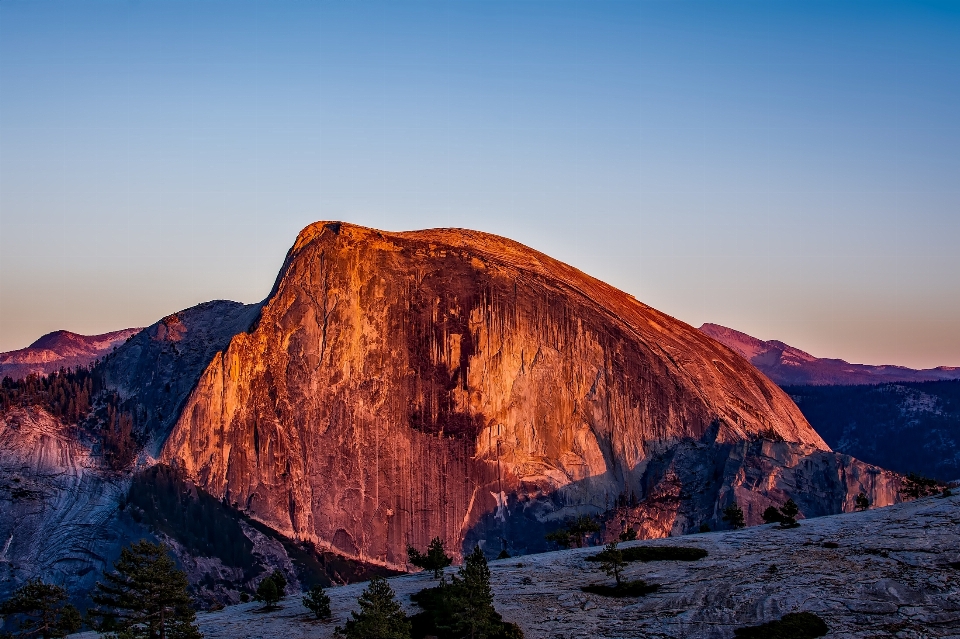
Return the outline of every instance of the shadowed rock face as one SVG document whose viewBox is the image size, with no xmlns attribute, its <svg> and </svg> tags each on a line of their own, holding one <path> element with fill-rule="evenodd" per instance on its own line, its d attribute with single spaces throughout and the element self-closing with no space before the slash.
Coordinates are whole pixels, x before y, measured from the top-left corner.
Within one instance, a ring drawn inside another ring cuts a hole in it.
<svg viewBox="0 0 960 639">
<path fill-rule="evenodd" d="M 283 533 L 377 563 L 402 567 L 408 542 L 421 547 L 438 534 L 452 546 L 493 535 L 492 528 L 521 512 L 535 512 L 539 522 L 608 509 L 613 496 L 633 490 L 643 499 L 658 482 L 647 474 L 649 461 L 686 441 L 713 447 L 766 438 L 783 441 L 806 454 L 830 451 L 790 399 L 744 359 L 696 330 L 575 269 L 505 238 L 460 229 L 388 233 L 340 223 L 315 223 L 300 234 L 257 321 L 213 358 L 187 401 L 161 455 L 182 466 L 203 488 Z M 829 488 L 843 502 L 848 488 L 840 484 Z M 656 534 L 669 534 L 672 524 L 658 527 Z"/>
<path fill-rule="evenodd" d="M 98 368 L 107 387 L 117 391 L 125 402 L 127 408 L 136 411 L 140 426 L 148 436 L 147 453 L 156 456 L 198 379 L 216 353 L 225 349 L 233 336 L 246 330 L 257 315 L 259 304 L 245 305 L 234 301 L 217 300 L 200 304 L 167 316 L 139 332 L 107 357 Z"/>
</svg>

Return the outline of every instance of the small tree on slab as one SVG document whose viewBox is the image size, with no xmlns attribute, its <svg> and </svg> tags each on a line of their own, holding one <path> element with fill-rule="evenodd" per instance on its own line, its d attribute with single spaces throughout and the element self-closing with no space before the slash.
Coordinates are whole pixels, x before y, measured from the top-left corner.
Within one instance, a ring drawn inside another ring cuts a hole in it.
<svg viewBox="0 0 960 639">
<path fill-rule="evenodd" d="M 411 545 L 407 547 L 408 560 L 411 564 L 424 570 L 432 571 L 435 578 L 439 579 L 443 574 L 444 569 L 452 564 L 452 557 L 446 554 L 443 540 L 436 536 L 430 543 L 427 549 L 426 553 L 421 553 Z"/>
<path fill-rule="evenodd" d="M 763 512 L 762 517 L 765 523 L 780 523 L 783 521 L 783 517 L 780 511 L 780 509 L 774 506 L 770 506 Z"/>
<path fill-rule="evenodd" d="M 570 534 L 568 530 L 564 528 L 560 528 L 545 535 L 545 540 L 556 544 L 560 548 L 569 548 L 572 542 Z"/>
<path fill-rule="evenodd" d="M 781 518 L 781 527 L 788 528 L 797 526 L 796 517 L 799 513 L 799 509 L 796 503 L 792 499 L 788 499 L 786 503 L 780 508 Z"/>
<path fill-rule="evenodd" d="M 614 577 L 618 589 L 622 584 L 622 572 L 626 565 L 622 551 L 619 550 L 617 542 L 608 543 L 602 553 L 603 559 L 600 566 L 608 576 Z"/>
<path fill-rule="evenodd" d="M 303 605 L 309 610 L 315 614 L 317 619 L 325 620 L 331 618 L 330 599 L 321 586 L 317 584 L 312 587 L 303 598 Z"/>
<path fill-rule="evenodd" d="M 255 599 L 265 604 L 264 608 L 268 610 L 273 610 L 279 608 L 278 604 L 281 598 L 280 592 L 271 575 L 261 580 L 257 588 L 255 595 Z"/>
<path fill-rule="evenodd" d="M 12 637 L 36 637 L 44 639 L 60 638 L 78 631 L 82 625 L 80 614 L 75 607 L 67 603 L 67 593 L 62 587 L 45 583 L 39 579 L 29 581 L 14 592 L 10 598 L 0 605 L 0 617 L 14 625 Z"/>
<path fill-rule="evenodd" d="M 870 506 L 870 501 L 864 493 L 860 492 L 857 496 L 855 500 L 855 506 L 856 510 L 861 511 L 867 510 Z"/>
<path fill-rule="evenodd" d="M 733 529 L 742 529 L 745 525 L 745 520 L 743 511 L 736 502 L 733 502 L 724 509 L 722 519 L 730 524 Z"/>
<path fill-rule="evenodd" d="M 411 639 L 411 625 L 396 599 L 394 591 L 383 577 L 374 577 L 358 599 L 360 610 L 351 612 L 351 617 L 344 626 L 335 628 L 335 634 L 346 639 Z"/>
<path fill-rule="evenodd" d="M 569 534 L 576 543 L 578 548 L 582 547 L 585 539 L 589 534 L 600 531 L 600 526 L 593 518 L 586 515 L 581 515 L 574 520 L 568 527 Z"/>
<path fill-rule="evenodd" d="M 501 618 L 493 606 L 493 595 L 490 583 L 490 572 L 485 556 L 477 545 L 467 557 L 453 578 L 450 587 L 450 606 L 452 621 L 452 636 L 478 639 L 495 636 L 502 627 Z"/>
<path fill-rule="evenodd" d="M 195 623 L 195 615 L 185 573 L 177 568 L 164 545 L 141 540 L 122 550 L 120 557 L 114 564 L 114 571 L 103 574 L 104 581 L 98 583 L 92 598 L 97 607 L 89 612 L 91 618 L 102 620 L 97 625 L 98 630 L 116 631 L 122 639 L 203 639 Z"/>
</svg>

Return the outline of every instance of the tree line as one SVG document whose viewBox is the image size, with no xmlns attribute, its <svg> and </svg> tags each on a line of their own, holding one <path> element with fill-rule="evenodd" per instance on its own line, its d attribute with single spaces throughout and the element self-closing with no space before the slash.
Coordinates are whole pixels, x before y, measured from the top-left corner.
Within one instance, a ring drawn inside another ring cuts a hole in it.
<svg viewBox="0 0 960 639">
<path fill-rule="evenodd" d="M 107 389 L 95 361 L 90 367 L 80 366 L 56 371 L 47 375 L 32 374 L 22 379 L 15 380 L 7 376 L 0 381 L 0 410 L 5 412 L 15 407 L 39 407 L 65 423 L 85 429 L 99 440 L 104 464 L 112 470 L 122 470 L 132 463 L 143 443 L 144 435 L 137 426 L 146 421 L 135 404 L 123 401 L 118 392 Z"/>
</svg>

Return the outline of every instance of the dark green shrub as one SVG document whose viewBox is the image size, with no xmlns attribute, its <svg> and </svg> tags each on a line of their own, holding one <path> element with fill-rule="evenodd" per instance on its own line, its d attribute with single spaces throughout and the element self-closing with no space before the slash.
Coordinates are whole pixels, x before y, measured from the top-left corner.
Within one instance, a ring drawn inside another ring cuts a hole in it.
<svg viewBox="0 0 960 639">
<path fill-rule="evenodd" d="M 806 612 L 799 613 L 789 613 L 779 620 L 751 627 L 739 628 L 734 631 L 734 636 L 740 639 L 814 639 L 825 635 L 829 632 L 829 628 L 823 620 L 814 613 Z"/>
<path fill-rule="evenodd" d="M 620 549 L 623 560 L 627 562 L 634 561 L 648 562 L 673 560 L 678 561 L 695 561 L 707 556 L 708 552 L 702 548 L 671 546 L 640 546 Z M 599 553 L 586 557 L 586 561 L 593 561 L 602 562 L 606 560 L 606 549 Z"/>
<path fill-rule="evenodd" d="M 855 506 L 856 510 L 861 511 L 867 510 L 870 505 L 870 501 L 864 493 L 860 492 L 857 496 L 855 500 Z"/>
<path fill-rule="evenodd" d="M 582 591 L 603 596 L 620 598 L 629 597 L 638 597 L 646 595 L 656 591 L 661 587 L 657 584 L 649 584 L 642 580 L 634 580 L 632 581 L 625 581 L 617 585 L 597 584 L 593 584 L 581 587 Z"/>
<path fill-rule="evenodd" d="M 786 503 L 779 509 L 782 517 L 781 522 L 781 527 L 786 528 L 797 527 L 796 517 L 799 513 L 799 509 L 796 503 L 792 499 L 788 499 Z"/>
<path fill-rule="evenodd" d="M 934 479 L 926 477 L 921 474 L 910 472 L 904 480 L 900 490 L 903 496 L 909 499 L 916 499 L 941 493 L 941 488 L 944 484 Z"/>
<path fill-rule="evenodd" d="M 619 537 L 620 541 L 632 541 L 637 539 L 638 535 L 636 530 L 631 527 L 627 527 L 624 531 L 620 533 Z"/>
</svg>

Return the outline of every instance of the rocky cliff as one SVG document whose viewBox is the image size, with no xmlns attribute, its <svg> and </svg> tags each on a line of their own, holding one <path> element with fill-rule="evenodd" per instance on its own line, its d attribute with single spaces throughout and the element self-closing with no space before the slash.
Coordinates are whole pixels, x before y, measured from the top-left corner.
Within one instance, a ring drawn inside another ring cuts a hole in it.
<svg viewBox="0 0 960 639">
<path fill-rule="evenodd" d="M 657 494 L 657 487 L 676 485 L 679 500 L 693 478 L 652 462 L 672 455 L 679 445 L 701 445 L 709 451 L 764 439 L 782 443 L 799 457 L 830 451 L 789 398 L 740 356 L 700 332 L 575 269 L 510 240 L 465 229 L 388 233 L 341 223 L 315 223 L 300 233 L 256 322 L 213 358 L 187 401 L 162 452 L 163 459 L 180 465 L 202 488 L 283 533 L 383 566 L 404 566 L 406 544 L 424 545 L 437 534 L 455 546 L 483 543 L 495 553 L 503 543 L 534 551 L 542 540 L 536 525 L 550 527 L 571 514 L 608 512 L 618 495 L 633 493 L 641 500 Z M 714 491 L 709 513 L 695 512 L 678 522 L 679 506 L 649 533 L 658 536 L 684 530 L 715 510 L 717 500 L 741 472 L 720 469 L 706 490 Z M 835 471 L 818 489 L 830 494 L 829 509 L 836 509 L 864 486 L 844 479 L 853 460 L 836 458 Z M 775 469 L 753 490 L 762 493 L 777 488 Z M 893 498 L 887 485 L 868 490 L 878 504 Z"/>
<path fill-rule="evenodd" d="M 106 387 L 117 391 L 129 409 L 137 412 L 138 426 L 146 436 L 148 454 L 156 456 L 200 375 L 218 352 L 225 349 L 233 336 L 246 330 L 257 316 L 259 304 L 248 305 L 226 300 L 217 300 L 200 304 L 167 316 L 139 332 L 106 358 L 98 368 Z"/>
</svg>

